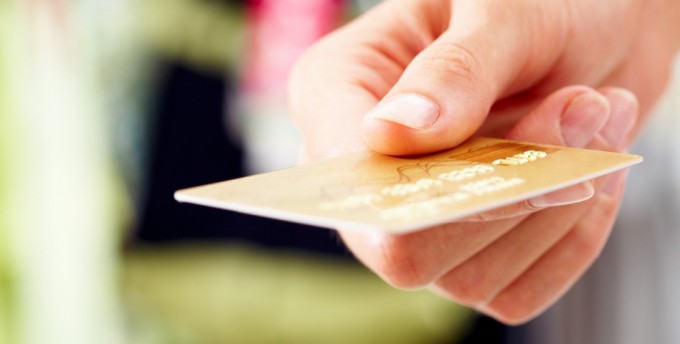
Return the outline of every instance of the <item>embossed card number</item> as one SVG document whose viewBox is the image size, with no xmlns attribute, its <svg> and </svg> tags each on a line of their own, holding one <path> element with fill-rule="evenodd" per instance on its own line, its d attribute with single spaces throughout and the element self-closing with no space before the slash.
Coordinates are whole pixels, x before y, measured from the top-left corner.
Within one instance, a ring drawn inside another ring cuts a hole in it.
<svg viewBox="0 0 680 344">
<path fill-rule="evenodd" d="M 355 153 L 323 161 L 275 172 L 182 190 L 175 194 L 176 200 L 324 227 L 368 231 L 383 231 L 393 233 L 403 233 L 425 228 L 503 206 L 585 181 L 641 162 L 642 158 L 634 155 L 561 147 L 478 137 L 471 139 L 454 149 L 426 156 L 406 158 L 391 157 L 369 152 Z"/>
</svg>

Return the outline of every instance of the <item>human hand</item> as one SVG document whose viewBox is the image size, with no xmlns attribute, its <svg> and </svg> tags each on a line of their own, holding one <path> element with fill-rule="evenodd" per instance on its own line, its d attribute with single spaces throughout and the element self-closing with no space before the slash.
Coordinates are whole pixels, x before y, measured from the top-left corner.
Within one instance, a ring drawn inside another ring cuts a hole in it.
<svg viewBox="0 0 680 344">
<path fill-rule="evenodd" d="M 387 2 L 313 47 L 299 62 L 291 78 L 290 93 L 291 110 L 303 132 L 309 157 L 314 159 L 368 147 L 387 154 L 417 154 L 453 147 L 474 133 L 559 144 L 616 150 L 625 149 L 643 121 L 630 120 L 636 112 L 634 98 L 619 90 L 607 95 L 607 102 L 591 94 L 586 103 L 603 105 L 588 115 L 556 118 L 573 99 L 559 92 L 537 108 L 538 102 L 560 87 L 574 83 L 627 86 L 641 96 L 645 114 L 661 91 L 676 41 L 666 31 L 669 19 L 660 12 L 659 1 L 633 1 L 612 5 L 581 1 L 561 2 L 515 2 L 498 5 L 490 1 L 393 1 Z M 341 231 L 344 240 L 359 259 L 395 286 L 411 288 L 430 284 L 447 297 L 475 307 L 508 323 L 525 321 L 549 305 L 573 283 L 599 252 L 616 215 L 623 179 L 596 183 L 596 195 L 585 203 L 543 210 L 530 216 L 514 216 L 525 212 L 505 212 L 500 216 L 484 214 L 478 219 L 486 222 L 452 224 L 406 236 L 359 235 Z M 538 232 L 553 234 L 552 238 L 536 235 L 536 249 L 513 251 L 512 247 L 526 247 L 507 239 Z M 544 260 L 536 252 L 557 256 L 579 252 L 559 269 L 533 268 L 558 263 L 559 258 Z M 498 259 L 491 247 L 505 247 L 506 259 Z M 619 115 L 607 120 L 608 106 L 614 107 Z M 599 137 L 617 138 L 604 145 Z M 540 291 L 530 282 L 542 281 Z M 392 101 L 404 94 L 398 107 Z M 520 253 L 507 259 L 507 251 Z M 551 125 L 538 131 L 536 124 Z M 538 115 L 525 116 L 531 108 Z M 485 285 L 475 286 L 483 278 Z"/>
<path fill-rule="evenodd" d="M 363 234 L 351 231 L 340 231 L 343 240 L 361 261 L 392 285 L 403 288 L 416 288 L 427 286 L 445 297 L 478 310 L 508 324 L 520 324 L 539 314 L 558 299 L 576 281 L 599 254 L 613 225 L 623 192 L 625 173 L 620 172 L 596 180 L 589 200 L 580 203 L 548 208 L 533 213 L 512 216 L 515 206 L 479 215 L 477 222 L 454 222 L 423 231 L 398 236 L 378 233 Z M 603 89 L 601 94 L 584 87 L 567 87 L 548 97 L 539 107 L 523 118 L 511 129 L 506 138 L 540 143 L 562 145 L 576 136 L 588 139 L 587 148 L 606 150 L 620 150 L 637 117 L 637 103 L 632 94 L 621 89 Z M 574 116 L 588 115 L 590 122 L 580 122 L 582 131 L 578 132 L 562 124 Z M 499 212 L 506 217 L 498 219 Z"/>
<path fill-rule="evenodd" d="M 672 56 L 680 44 L 680 2 L 671 0 L 634 0 L 610 2 L 595 2 L 584 0 L 556 1 L 517 1 L 387 0 L 348 25 L 329 35 L 309 50 L 298 62 L 290 80 L 290 109 L 306 140 L 309 157 L 316 159 L 350 150 L 370 148 L 383 153 L 397 155 L 425 153 L 453 147 L 476 132 L 489 136 L 500 136 L 546 96 L 559 88 L 570 85 L 615 86 L 629 89 L 640 99 L 641 114 L 645 117 L 665 86 Z M 637 133 L 643 119 L 631 134 Z"/>
</svg>

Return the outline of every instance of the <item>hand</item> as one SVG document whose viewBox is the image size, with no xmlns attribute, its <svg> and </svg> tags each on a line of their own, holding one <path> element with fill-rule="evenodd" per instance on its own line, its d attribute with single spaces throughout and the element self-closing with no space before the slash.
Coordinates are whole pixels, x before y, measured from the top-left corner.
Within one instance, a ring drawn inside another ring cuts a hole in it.
<svg viewBox="0 0 680 344">
<path fill-rule="evenodd" d="M 392 285 L 404 288 L 416 288 L 428 286 L 443 296 L 462 304 L 473 307 L 508 324 L 522 323 L 536 316 L 559 298 L 578 278 L 599 254 L 612 227 L 623 192 L 625 173 L 619 173 L 595 180 L 595 195 L 585 202 L 545 209 L 529 215 L 521 215 L 493 221 L 452 223 L 423 231 L 399 236 L 341 231 L 341 237 L 360 260 Z M 587 114 L 592 122 L 583 124 L 582 131 L 586 132 L 587 148 L 616 151 L 635 124 L 637 112 L 637 102 L 630 92 L 619 89 L 603 89 L 601 94 L 585 87 L 568 87 L 547 98 L 542 105 L 518 122 L 506 137 L 512 139 L 560 145 L 583 134 L 561 125 L 571 117 Z"/>
<path fill-rule="evenodd" d="M 595 87 L 616 86 L 630 89 L 639 99 L 644 117 L 665 87 L 672 56 L 680 44 L 680 2 L 672 0 L 632 0 L 608 2 L 581 0 L 556 1 L 428 0 L 388 0 L 341 29 L 329 35 L 308 51 L 298 62 L 290 80 L 290 109 L 305 137 L 310 158 L 317 159 L 349 150 L 370 148 L 383 153 L 399 155 L 425 153 L 453 147 L 477 131 L 488 136 L 500 136 L 547 95 L 564 86 L 579 84 Z M 639 125 L 631 134 L 638 133 Z"/>
<path fill-rule="evenodd" d="M 537 107 L 544 97 L 562 86 L 577 83 L 595 86 L 616 85 L 632 88 L 641 98 L 642 111 L 646 114 L 663 87 L 670 61 L 677 44 L 671 28 L 673 10 L 663 7 L 664 1 L 629 1 L 611 5 L 580 1 L 558 2 L 517 2 L 457 1 L 394 0 L 385 2 L 346 27 L 325 38 L 300 60 L 290 80 L 290 108 L 303 132 L 309 157 L 315 159 L 368 147 L 387 154 L 416 154 L 452 147 L 476 132 L 540 142 L 623 150 L 638 131 L 643 121 L 635 121 L 636 104 L 631 94 L 618 90 L 601 90 L 606 99 L 589 89 L 581 103 L 594 105 L 586 116 L 566 116 L 567 104 L 579 104 L 571 89 L 561 90 Z M 511 324 L 528 320 L 549 305 L 572 284 L 597 255 L 615 218 L 623 183 L 621 176 L 608 182 L 597 181 L 595 196 L 585 203 L 543 210 L 530 216 L 510 216 L 527 212 L 506 212 L 499 216 L 480 216 L 485 222 L 452 224 L 406 236 L 362 235 L 340 232 L 356 256 L 393 285 L 410 288 L 429 285 L 451 299 L 468 304 Z M 523 236 L 536 239 L 535 249 L 520 250 Z M 575 254 L 560 266 L 568 253 Z M 517 252 L 510 259 L 507 252 Z"/>
</svg>

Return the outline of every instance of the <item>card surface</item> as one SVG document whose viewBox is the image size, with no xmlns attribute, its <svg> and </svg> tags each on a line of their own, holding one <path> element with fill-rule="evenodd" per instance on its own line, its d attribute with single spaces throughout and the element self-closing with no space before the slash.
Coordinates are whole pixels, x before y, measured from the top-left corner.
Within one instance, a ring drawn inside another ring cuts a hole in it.
<svg viewBox="0 0 680 344">
<path fill-rule="evenodd" d="M 633 155 L 476 137 L 453 149 L 430 155 L 414 157 L 393 157 L 371 152 L 359 152 L 279 171 L 181 190 L 174 194 L 179 202 L 186 202 L 323 227 L 351 230 L 405 233 L 452 221 L 467 216 L 507 205 L 566 187 L 640 163 L 643 157 Z"/>
</svg>

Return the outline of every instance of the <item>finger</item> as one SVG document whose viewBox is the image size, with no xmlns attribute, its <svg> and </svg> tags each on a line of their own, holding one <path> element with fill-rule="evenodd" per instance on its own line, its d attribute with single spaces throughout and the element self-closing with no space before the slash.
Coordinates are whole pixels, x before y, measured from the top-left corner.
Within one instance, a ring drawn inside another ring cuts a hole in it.
<svg viewBox="0 0 680 344">
<path fill-rule="evenodd" d="M 631 143 L 635 133 L 633 129 L 639 121 L 640 115 L 640 106 L 637 98 L 633 93 L 626 89 L 620 88 L 609 87 L 598 90 L 608 99 L 610 106 L 610 116 L 606 124 L 600 133 L 601 137 L 607 144 L 609 149 L 615 151 L 621 151 L 626 149 Z"/>
<path fill-rule="evenodd" d="M 565 207 L 548 209 L 529 217 L 514 229 L 503 236 L 470 259 L 449 272 L 436 282 L 435 288 L 450 298 L 467 305 L 476 306 L 487 302 L 521 275 L 537 260 L 577 224 L 583 215 L 593 207 L 593 202 L 587 202 L 582 204 Z M 614 120 L 610 118 L 591 143 L 607 146 L 610 151 L 619 145 L 619 137 L 624 137 L 633 126 L 624 117 L 631 119 L 636 118 L 635 100 L 627 97 L 625 91 L 612 89 L 607 92 L 608 98 L 611 102 L 610 108 L 620 112 Z M 620 131 L 612 141 L 603 140 L 605 133 Z M 598 180 L 598 185 L 606 182 L 607 178 Z"/>
<path fill-rule="evenodd" d="M 567 145 L 582 148 L 591 140 L 609 119 L 610 106 L 607 98 L 590 88 L 583 86 L 570 86 L 556 92 L 550 96 L 534 110 L 523 118 L 508 134 L 508 138 L 515 140 L 557 145 Z M 515 216 L 526 215 L 551 206 L 561 206 L 581 202 L 591 198 L 595 194 L 591 183 L 586 182 L 580 184 L 494 210 L 467 217 L 459 221 L 484 221 L 495 220 Z"/>
<path fill-rule="evenodd" d="M 581 148 L 586 146 L 605 124 L 609 118 L 610 108 L 610 103 L 607 98 L 591 88 L 584 86 L 570 86 L 557 91 L 541 104 L 537 110 L 533 111 L 514 126 L 512 130 L 507 134 L 507 138 L 513 140 L 530 140 L 531 142 Z"/>
<path fill-rule="evenodd" d="M 527 217 L 524 221 L 466 261 L 443 276 L 432 287 L 439 293 L 461 304 L 475 307 L 486 304 L 496 295 L 524 272 L 544 252 L 554 245 L 578 222 L 591 206 L 590 201 L 565 207 L 547 209 L 537 214 Z"/>
<path fill-rule="evenodd" d="M 527 321 L 543 311 L 561 297 L 580 277 L 599 255 L 611 231 L 620 203 L 625 185 L 625 172 L 617 172 L 605 189 L 606 194 L 597 198 L 597 204 L 587 214 L 579 224 L 538 260 L 518 279 L 500 293 L 487 305 L 480 309 L 507 324 L 519 324 Z"/>
<path fill-rule="evenodd" d="M 305 138 L 309 155 L 313 159 L 319 159 L 350 151 L 366 149 L 361 134 L 361 122 L 365 113 L 375 106 L 396 82 L 408 63 L 440 33 L 434 27 L 445 27 L 442 23 L 448 15 L 447 1 L 429 2 L 408 1 L 385 1 L 349 24 L 327 36 L 310 48 L 296 63 L 289 78 L 288 93 L 289 108 L 292 116 Z"/>
<path fill-rule="evenodd" d="M 357 257 L 362 262 L 388 283 L 396 287 L 406 289 L 421 288 L 438 279 L 451 266 L 456 266 L 498 238 L 521 221 L 522 217 L 515 217 L 504 220 L 481 223 L 454 223 L 439 226 L 423 231 L 399 235 L 393 235 L 381 233 L 362 233 L 351 231 L 340 231 L 339 233 L 347 246 Z"/>
<path fill-rule="evenodd" d="M 519 1 L 512 6 L 489 6 L 488 1 L 460 1 L 455 4 L 450 28 L 440 36 L 411 62 L 394 86 L 375 108 L 365 116 L 363 124 L 364 139 L 370 148 L 383 153 L 395 155 L 410 155 L 436 151 L 455 146 L 473 134 L 482 123 L 494 102 L 505 95 L 526 87 L 536 80 L 559 55 L 561 45 L 566 36 L 559 25 L 550 25 L 551 30 L 543 30 L 541 21 L 525 20 L 525 16 L 518 15 L 520 10 L 525 10 Z M 558 4 L 535 5 L 532 12 L 558 22 L 563 15 L 558 9 Z M 531 45 L 534 38 L 543 42 L 539 49 Z M 526 32 L 532 32 L 532 36 L 527 37 Z"/>
<path fill-rule="evenodd" d="M 600 88 L 600 94 L 585 86 L 570 86 L 558 91 L 541 104 L 537 110 L 533 111 L 510 131 L 507 138 L 548 144 L 567 145 L 574 147 L 583 147 L 588 141 L 588 148 L 601 150 L 618 151 L 630 144 L 632 131 L 639 115 L 639 108 L 636 96 L 626 89 L 612 87 Z M 571 204 L 591 198 L 594 191 L 591 186 L 584 184 L 564 189 L 532 199 L 514 206 L 516 212 L 530 213 L 538 208 Z M 563 103 L 558 100 L 575 95 L 561 112 L 556 108 Z M 560 126 L 560 136 L 556 135 L 555 125 Z M 549 118 L 561 113 L 559 121 Z M 607 107 L 608 116 L 603 116 L 603 106 Z M 501 215 L 506 214 L 510 211 L 500 209 Z"/>
<path fill-rule="evenodd" d="M 606 97 L 608 103 L 610 108 L 610 115 L 602 129 L 589 143 L 587 148 L 591 149 L 607 151 L 625 151 L 632 141 L 636 130 L 639 126 L 639 121 L 644 119 L 641 115 L 638 101 L 635 95 L 626 89 L 614 87 L 599 88 L 599 92 Z"/>
<path fill-rule="evenodd" d="M 508 215 L 508 220 L 479 223 L 454 223 L 419 232 L 398 236 L 382 234 L 363 234 L 352 232 L 341 231 L 341 235 L 347 245 L 357 256 L 365 264 L 392 285 L 403 288 L 416 288 L 429 284 L 494 241 L 521 221 L 522 217 Z M 588 130 L 601 127 L 600 123 L 606 121 L 609 109 L 606 99 L 593 90 L 585 87 L 569 87 L 548 98 L 540 108 L 526 119 L 526 130 L 518 130 L 517 138 L 529 139 L 533 137 L 545 143 L 562 143 L 563 139 L 560 132 L 560 122 L 562 118 L 572 116 L 572 111 L 594 120 L 584 121 Z M 583 104 L 595 105 L 593 111 L 585 111 Z M 536 210 L 530 205 L 519 205 L 524 210 Z M 586 190 L 586 198 L 591 195 L 590 190 Z M 457 247 L 452 252 L 451 247 Z"/>
<path fill-rule="evenodd" d="M 513 217 L 528 215 L 541 210 L 551 207 L 559 207 L 578 203 L 586 201 L 593 197 L 595 192 L 592 182 L 584 182 L 573 186 L 569 187 L 521 202 L 489 211 L 469 216 L 457 221 L 460 222 L 481 222 L 498 220 Z"/>
<path fill-rule="evenodd" d="M 349 84 L 338 86 L 333 90 L 319 90 L 314 88 L 318 81 L 308 79 L 309 74 L 314 74 L 314 68 L 307 66 L 310 70 L 295 72 L 288 89 L 290 93 L 289 97 L 290 107 L 297 125 L 300 129 L 304 138 L 306 159 L 313 160 L 332 157 L 343 153 L 367 149 L 357 129 L 361 120 L 360 115 L 374 106 L 377 101 L 375 97 L 362 88 Z"/>
</svg>

